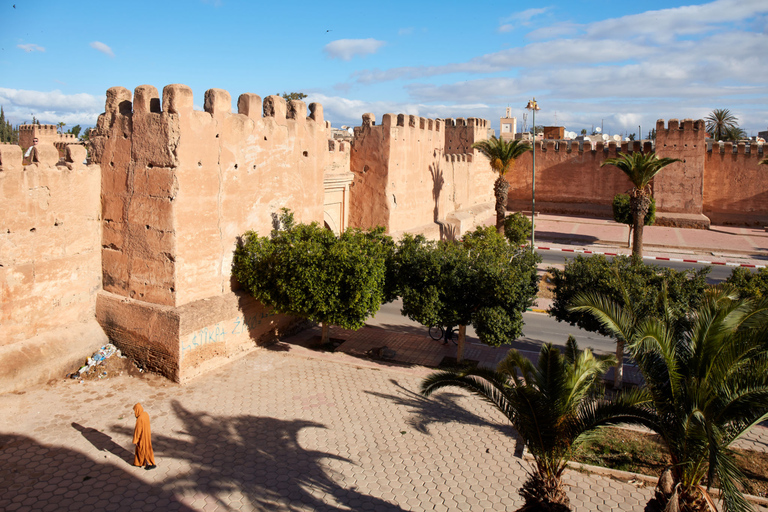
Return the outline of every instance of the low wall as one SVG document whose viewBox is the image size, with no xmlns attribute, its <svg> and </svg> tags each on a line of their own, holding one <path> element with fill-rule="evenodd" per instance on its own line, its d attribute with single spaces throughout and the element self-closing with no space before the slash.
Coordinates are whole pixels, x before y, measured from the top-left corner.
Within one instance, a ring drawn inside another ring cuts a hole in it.
<svg viewBox="0 0 768 512">
<path fill-rule="evenodd" d="M 100 169 L 95 165 L 83 165 L 87 153 L 83 146 L 69 146 L 65 160 L 60 162 L 58 150 L 51 144 L 42 143 L 33 149 L 31 165 L 23 166 L 21 147 L 13 145 L 0 145 L 0 292 L 0 317 L 3 335 L 0 339 L 0 392 L 13 390 L 57 376 L 61 376 L 106 341 L 106 337 L 94 320 L 96 297 L 101 287 Z"/>
<path fill-rule="evenodd" d="M 715 142 L 705 154 L 703 210 L 705 214 L 716 224 L 727 224 L 768 226 L 768 166 L 758 164 L 763 159 L 768 158 L 768 146 L 755 144 L 750 147 L 748 152 L 745 144 L 721 143 Z"/>
</svg>

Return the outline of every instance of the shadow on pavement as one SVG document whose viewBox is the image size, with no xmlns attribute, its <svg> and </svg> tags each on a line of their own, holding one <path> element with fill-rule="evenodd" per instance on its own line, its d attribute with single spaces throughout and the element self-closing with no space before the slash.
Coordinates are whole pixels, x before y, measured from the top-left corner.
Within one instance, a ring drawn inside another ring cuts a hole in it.
<svg viewBox="0 0 768 512">
<path fill-rule="evenodd" d="M 586 235 L 545 231 L 536 230 L 536 242 L 544 242 L 548 241 L 555 242 L 569 241 L 570 243 L 589 244 L 593 244 L 599 241 L 599 238 L 590 235 Z"/>
<path fill-rule="evenodd" d="M 121 459 L 128 464 L 132 466 L 134 459 L 134 454 L 128 450 L 114 442 L 110 436 L 93 428 L 83 426 L 73 421 L 72 427 L 79 431 L 94 447 L 101 451 L 105 451 L 111 453 Z"/>
<path fill-rule="evenodd" d="M 467 410 L 457 403 L 457 399 L 467 398 L 465 395 L 442 390 L 427 398 L 403 386 L 395 379 L 389 380 L 397 389 L 397 394 L 390 394 L 368 391 L 366 393 L 385 399 L 408 409 L 412 416 L 408 423 L 413 429 L 429 435 L 429 425 L 435 423 L 450 423 L 455 422 L 468 425 L 481 426 L 487 426 L 512 439 L 516 444 L 516 449 L 520 443 L 517 434 L 511 425 L 494 422 L 490 421 Z"/>
<path fill-rule="evenodd" d="M 44 445 L 28 437 L 19 435 L 0 434 L 0 510 L 13 510 L 22 504 L 30 510 L 78 510 L 86 504 L 93 510 L 115 510 L 119 511 L 154 510 L 192 512 L 192 509 L 180 502 L 173 493 L 162 485 L 153 485 L 137 477 L 134 473 L 145 471 L 139 468 L 124 469 L 107 462 L 97 462 L 84 454 L 64 447 Z"/>
<path fill-rule="evenodd" d="M 326 460 L 349 461 L 334 454 L 304 449 L 298 442 L 299 433 L 305 429 L 324 429 L 325 425 L 305 420 L 286 420 L 248 415 L 225 417 L 196 413 L 186 409 L 175 400 L 172 404 L 175 414 L 183 423 L 183 430 L 172 437 L 158 435 L 152 440 L 159 465 L 163 459 L 181 459 L 189 463 L 190 468 L 187 473 L 171 476 L 163 485 L 185 495 L 197 493 L 215 498 L 221 509 L 228 510 L 230 495 L 239 493 L 249 504 L 243 503 L 246 508 L 261 510 L 296 510 L 300 508 L 329 511 L 370 509 L 398 512 L 401 508 L 378 498 L 360 493 L 353 488 L 344 488 L 331 479 L 322 461 Z M 125 435 L 133 434 L 123 427 L 115 426 L 113 430 Z M 338 506 L 326 503 L 331 495 Z"/>
</svg>

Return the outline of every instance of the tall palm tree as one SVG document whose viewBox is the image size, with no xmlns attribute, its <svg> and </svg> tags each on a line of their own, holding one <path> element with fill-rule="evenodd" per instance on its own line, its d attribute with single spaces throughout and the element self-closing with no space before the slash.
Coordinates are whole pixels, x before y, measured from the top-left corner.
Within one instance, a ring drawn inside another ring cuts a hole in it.
<svg viewBox="0 0 768 512">
<path fill-rule="evenodd" d="M 650 182 L 664 167 L 680 160 L 669 158 L 658 158 L 654 152 L 646 154 L 638 152 L 634 152 L 605 160 L 600 166 L 612 165 L 617 167 L 626 174 L 635 187 L 629 191 L 630 201 L 630 209 L 633 220 L 633 244 L 632 253 L 642 259 L 643 253 L 643 235 L 644 219 L 650 206 L 652 193 L 650 187 Z"/>
<path fill-rule="evenodd" d="M 600 399 L 601 377 L 614 361 L 613 356 L 595 357 L 590 350 L 580 351 L 574 339 L 569 337 L 564 355 L 550 344 L 542 345 L 537 366 L 512 348 L 496 370 L 478 368 L 466 369 L 462 371 L 440 371 L 429 376 L 421 384 L 421 393 L 427 397 L 439 389 L 450 386 L 462 388 L 488 401 L 506 416 L 534 459 L 532 470 L 519 493 L 526 500 L 522 510 L 553 511 L 569 510 L 569 500 L 562 485 L 561 478 L 572 452 L 588 433 L 599 426 L 637 420 L 632 413 L 641 395 L 637 393 L 626 393 L 611 401 Z"/>
<path fill-rule="evenodd" d="M 730 129 L 731 130 L 738 127 L 738 118 L 727 109 L 714 109 L 706 118 L 706 131 L 716 140 L 727 140 Z"/>
<path fill-rule="evenodd" d="M 659 435 L 671 457 L 671 464 L 660 479 L 657 494 L 662 501 L 667 501 L 667 510 L 702 511 L 715 507 L 708 490 L 715 483 L 721 488 L 725 510 L 731 512 L 752 510 L 740 491 L 744 476 L 736 465 L 730 445 L 755 425 L 768 418 L 768 335 L 765 331 L 768 323 L 768 302 L 738 298 L 733 288 L 720 286 L 707 289 L 703 304 L 683 319 L 675 321 L 670 313 L 661 318 L 635 319 L 631 309 L 622 308 L 608 297 L 587 293 L 575 298 L 572 309 L 591 313 L 616 335 L 628 340 L 628 348 L 644 377 L 651 400 L 644 408 L 646 417 L 638 422 Z M 707 488 L 701 485 L 706 476 Z M 663 290 L 659 299 L 666 299 Z"/>
<path fill-rule="evenodd" d="M 493 136 L 489 139 L 473 143 L 472 148 L 476 149 L 489 159 L 491 168 L 499 175 L 494 184 L 496 219 L 496 228 L 499 233 L 503 234 L 506 207 L 510 185 L 504 176 L 513 166 L 516 159 L 532 147 L 527 143 L 521 140 L 507 140 Z"/>
</svg>

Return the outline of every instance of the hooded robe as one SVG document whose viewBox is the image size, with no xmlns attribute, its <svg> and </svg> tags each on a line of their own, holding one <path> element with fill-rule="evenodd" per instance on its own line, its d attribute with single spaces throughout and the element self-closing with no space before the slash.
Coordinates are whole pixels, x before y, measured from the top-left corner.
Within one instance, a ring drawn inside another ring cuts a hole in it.
<svg viewBox="0 0 768 512">
<path fill-rule="evenodd" d="M 155 465 L 154 455 L 151 442 L 150 417 L 143 409 L 139 402 L 133 408 L 136 417 L 136 421 L 133 442 L 136 446 L 134 464 L 136 466 Z"/>
</svg>

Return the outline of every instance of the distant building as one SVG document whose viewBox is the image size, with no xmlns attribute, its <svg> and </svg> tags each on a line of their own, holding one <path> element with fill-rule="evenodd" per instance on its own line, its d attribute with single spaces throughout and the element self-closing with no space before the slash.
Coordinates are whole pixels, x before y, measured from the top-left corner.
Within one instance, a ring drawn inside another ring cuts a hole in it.
<svg viewBox="0 0 768 512">
<path fill-rule="evenodd" d="M 500 138 L 507 140 L 514 139 L 517 131 L 517 122 L 516 118 L 511 116 L 511 107 L 506 107 L 505 117 L 500 118 Z"/>
<path fill-rule="evenodd" d="M 548 139 L 561 140 L 565 138 L 565 128 L 558 126 L 544 126 L 543 129 L 543 138 Z"/>
</svg>

